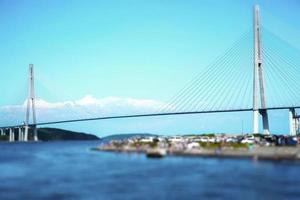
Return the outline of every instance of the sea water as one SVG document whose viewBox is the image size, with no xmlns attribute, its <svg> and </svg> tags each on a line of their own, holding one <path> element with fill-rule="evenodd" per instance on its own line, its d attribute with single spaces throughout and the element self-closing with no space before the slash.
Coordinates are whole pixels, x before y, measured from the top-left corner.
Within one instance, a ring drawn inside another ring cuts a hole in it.
<svg viewBox="0 0 300 200">
<path fill-rule="evenodd" d="M 141 154 L 114 153 L 91 151 L 90 148 L 97 146 L 99 141 L 79 141 L 75 142 L 49 142 L 27 143 L 0 143 L 0 199 L 29 199 L 106 199 L 209 199 L 300 199 L 300 162 L 273 162 L 242 159 L 226 159 L 191 157 L 178 157 L 172 156 L 161 159 L 150 159 Z"/>
</svg>

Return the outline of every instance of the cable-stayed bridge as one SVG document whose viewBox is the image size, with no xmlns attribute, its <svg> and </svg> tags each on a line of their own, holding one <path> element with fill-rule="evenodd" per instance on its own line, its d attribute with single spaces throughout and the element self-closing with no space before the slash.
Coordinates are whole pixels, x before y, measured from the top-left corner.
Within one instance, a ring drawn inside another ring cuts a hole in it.
<svg viewBox="0 0 300 200">
<path fill-rule="evenodd" d="M 24 123 L 13 122 L 14 124 L 0 127 L 1 134 L 9 134 L 9 140 L 12 141 L 16 139 L 27 142 L 30 128 L 33 132 L 33 140 L 38 140 L 36 126 L 85 121 L 159 116 L 200 114 L 209 113 L 244 112 L 253 112 L 253 133 L 259 133 L 259 119 L 262 118 L 263 134 L 270 134 L 268 111 L 273 110 L 289 110 L 289 120 L 290 134 L 295 135 L 299 128 L 299 116 L 296 112 L 300 107 L 300 85 L 299 81 L 300 73 L 300 53 L 285 41 L 260 24 L 259 9 L 256 5 L 254 11 L 253 30 L 247 32 L 233 44 L 233 46 L 206 68 L 206 71 L 200 73 L 168 101 L 155 110 L 142 113 L 138 111 L 129 114 L 117 113 L 113 115 L 98 115 L 97 113 L 93 116 L 68 117 L 68 119 L 42 120 L 37 121 L 38 108 L 36 106 L 33 65 L 29 65 L 29 91 L 28 98 L 26 102 L 26 115 Z M 32 113 L 32 122 L 30 122 L 30 116 Z M 289 52 L 284 54 L 281 52 Z"/>
</svg>

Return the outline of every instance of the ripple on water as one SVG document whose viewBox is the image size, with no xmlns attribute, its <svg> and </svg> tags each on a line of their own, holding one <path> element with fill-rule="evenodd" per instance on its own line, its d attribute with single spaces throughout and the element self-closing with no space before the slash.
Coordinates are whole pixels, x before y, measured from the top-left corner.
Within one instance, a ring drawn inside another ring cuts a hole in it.
<svg viewBox="0 0 300 200">
<path fill-rule="evenodd" d="M 172 157 L 167 157 L 163 159 L 147 159 L 143 154 L 124 154 L 88 151 L 90 147 L 97 146 L 97 141 L 91 142 L 55 142 L 32 144 L 21 143 L 9 144 L 0 144 L 1 151 L 0 158 L 0 199 L 131 199 L 283 199 L 297 199 L 300 194 L 298 189 L 300 172 L 299 163 L 287 162 L 282 163 L 270 162 L 253 162 L 249 160 L 243 160 L 208 158 Z"/>
</svg>

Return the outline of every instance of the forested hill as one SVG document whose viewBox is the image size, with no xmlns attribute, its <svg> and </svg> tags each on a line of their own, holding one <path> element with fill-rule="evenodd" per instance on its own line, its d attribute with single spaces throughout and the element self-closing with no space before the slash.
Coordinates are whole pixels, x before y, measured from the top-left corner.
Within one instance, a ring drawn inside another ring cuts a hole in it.
<svg viewBox="0 0 300 200">
<path fill-rule="evenodd" d="M 54 128 L 39 128 L 38 131 L 38 139 L 41 141 L 49 141 L 68 140 L 100 140 L 100 138 L 94 135 L 85 133 L 69 131 L 70 130 L 66 130 Z M 32 136 L 32 132 L 30 135 Z"/>
</svg>

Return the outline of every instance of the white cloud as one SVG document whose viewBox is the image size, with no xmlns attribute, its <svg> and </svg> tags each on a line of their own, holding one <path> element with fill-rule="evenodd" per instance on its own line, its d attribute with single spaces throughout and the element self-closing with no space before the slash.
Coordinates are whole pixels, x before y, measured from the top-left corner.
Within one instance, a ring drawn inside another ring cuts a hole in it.
<svg viewBox="0 0 300 200">
<path fill-rule="evenodd" d="M 91 95 L 87 95 L 79 100 L 72 101 L 56 102 L 49 102 L 45 100 L 41 99 L 37 99 L 36 104 L 37 118 L 39 122 L 73 119 L 98 117 L 105 116 L 109 116 L 131 114 L 152 113 L 157 111 L 164 103 L 154 100 L 148 99 L 144 99 L 126 98 L 116 97 L 96 98 Z M 20 123 L 24 121 L 27 102 L 26 100 L 22 105 L 16 105 L 4 106 L 0 107 L 0 112 L 3 117 L 2 124 L 10 122 L 11 124 Z"/>
</svg>

